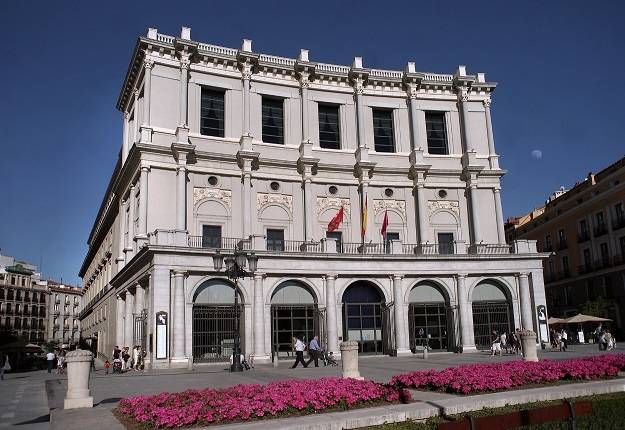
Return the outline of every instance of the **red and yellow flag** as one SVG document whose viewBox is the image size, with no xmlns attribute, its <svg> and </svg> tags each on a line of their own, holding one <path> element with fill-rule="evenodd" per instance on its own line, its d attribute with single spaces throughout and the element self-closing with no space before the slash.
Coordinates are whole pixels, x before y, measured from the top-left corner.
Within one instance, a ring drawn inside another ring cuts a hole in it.
<svg viewBox="0 0 625 430">
<path fill-rule="evenodd" d="M 328 232 L 332 232 L 338 229 L 343 221 L 344 213 L 344 208 L 342 205 L 340 209 L 338 212 L 335 216 L 329 223 L 327 229 Z"/>
</svg>

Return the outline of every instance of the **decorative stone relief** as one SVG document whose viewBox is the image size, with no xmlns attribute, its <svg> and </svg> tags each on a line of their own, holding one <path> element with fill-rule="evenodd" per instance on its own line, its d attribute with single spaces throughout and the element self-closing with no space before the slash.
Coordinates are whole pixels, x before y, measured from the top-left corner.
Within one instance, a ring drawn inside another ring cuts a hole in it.
<svg viewBox="0 0 625 430">
<path fill-rule="evenodd" d="M 458 217 L 460 217 L 459 208 L 459 201 L 441 200 L 431 201 L 431 199 L 428 203 L 428 208 L 430 217 L 435 211 L 443 209 L 451 211 Z"/>
<path fill-rule="evenodd" d="M 392 199 L 385 199 L 383 200 L 374 200 L 373 203 L 374 212 L 375 216 L 376 216 L 388 209 L 392 209 L 397 211 L 401 213 L 405 219 L 406 213 L 406 205 L 405 201 Z"/>
<path fill-rule="evenodd" d="M 272 203 L 281 205 L 287 208 L 290 214 L 293 215 L 293 196 L 289 195 L 270 193 L 257 193 L 257 211 L 260 212 L 263 207 L 267 205 Z"/>
<path fill-rule="evenodd" d="M 341 206 L 343 206 L 346 213 L 348 216 L 351 212 L 350 200 L 348 198 L 332 197 L 317 197 L 317 214 L 318 216 L 322 213 L 329 208 L 333 208 L 340 209 Z"/>
<path fill-rule="evenodd" d="M 232 204 L 232 192 L 229 190 L 224 190 L 212 188 L 205 188 L 193 187 L 193 197 L 194 205 L 198 203 L 201 199 L 212 199 L 217 200 L 223 203 L 226 207 L 231 208 Z"/>
</svg>

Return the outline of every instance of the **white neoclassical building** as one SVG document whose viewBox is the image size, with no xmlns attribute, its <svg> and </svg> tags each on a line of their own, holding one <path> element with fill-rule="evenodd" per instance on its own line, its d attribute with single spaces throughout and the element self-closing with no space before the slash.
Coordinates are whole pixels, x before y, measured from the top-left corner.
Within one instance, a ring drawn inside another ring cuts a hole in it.
<svg viewBox="0 0 625 430">
<path fill-rule="evenodd" d="M 362 354 L 409 354 L 427 341 L 432 349 L 464 352 L 489 346 L 491 330 L 508 331 L 521 326 L 545 334 L 545 300 L 541 258 L 533 241 L 505 242 L 500 190 L 501 170 L 495 150 L 490 113 L 491 95 L 496 86 L 481 73 L 472 76 L 460 65 L 453 75 L 418 72 L 410 61 L 404 71 L 369 69 L 358 56 L 351 66 L 315 63 L 303 49 L 296 59 L 256 53 L 247 39 L 239 50 L 193 41 L 188 27 L 177 37 L 161 34 L 154 28 L 138 41 L 116 106 L 124 115 L 121 153 L 88 241 L 89 250 L 80 271 L 85 291 L 81 313 L 82 336 L 96 339 L 99 353 L 108 357 L 114 346 L 145 345 L 152 367 L 172 367 L 227 360 L 232 350 L 235 315 L 239 315 L 243 352 L 259 361 L 291 356 L 291 337 L 296 335 L 308 340 L 318 333 L 325 348 L 338 354 L 341 340 L 358 340 Z M 231 254 L 236 247 L 259 256 L 257 271 L 234 286 L 213 264 L 214 253 Z M 337 229 L 328 233 L 328 225 L 342 207 L 345 217 Z M 240 298 L 240 314 L 234 307 L 235 290 Z M 386 217 L 386 235 L 380 234 Z"/>
</svg>

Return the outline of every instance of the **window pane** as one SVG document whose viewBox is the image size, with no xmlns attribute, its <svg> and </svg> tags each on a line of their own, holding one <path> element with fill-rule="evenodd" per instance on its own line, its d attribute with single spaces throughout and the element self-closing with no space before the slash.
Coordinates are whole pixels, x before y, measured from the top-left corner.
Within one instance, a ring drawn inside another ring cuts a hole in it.
<svg viewBox="0 0 625 430">
<path fill-rule="evenodd" d="M 204 225 L 202 228 L 202 247 L 221 248 L 221 226 Z"/>
<path fill-rule="evenodd" d="M 267 229 L 267 251 L 284 251 L 284 230 L 278 229 Z"/>
<path fill-rule="evenodd" d="M 203 88 L 201 92 L 201 117 L 200 134 L 219 137 L 224 137 L 224 92 Z"/>
<path fill-rule="evenodd" d="M 448 149 L 446 133 L 445 116 L 443 112 L 425 112 L 426 126 L 426 131 L 428 147 L 428 153 L 431 154 L 448 155 Z"/>
<path fill-rule="evenodd" d="M 395 152 L 393 132 L 393 114 L 392 110 L 373 109 L 373 126 L 375 150 L 377 152 Z"/>
<path fill-rule="evenodd" d="M 339 109 L 339 107 L 332 105 L 326 105 L 318 104 L 319 116 L 319 139 L 320 147 L 330 149 L 340 149 Z"/>
<path fill-rule="evenodd" d="M 267 143 L 284 144 L 283 101 L 282 99 L 262 98 L 262 140 Z"/>
</svg>

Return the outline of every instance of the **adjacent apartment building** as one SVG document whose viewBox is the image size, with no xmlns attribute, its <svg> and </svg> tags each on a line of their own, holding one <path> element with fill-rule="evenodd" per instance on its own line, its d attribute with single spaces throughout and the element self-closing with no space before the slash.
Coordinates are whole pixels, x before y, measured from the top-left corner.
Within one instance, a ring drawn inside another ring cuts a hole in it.
<svg viewBox="0 0 625 430">
<path fill-rule="evenodd" d="M 465 352 L 489 346 L 491 330 L 508 331 L 520 326 L 546 334 L 545 303 L 541 254 L 530 239 L 506 244 L 500 194 L 501 169 L 495 149 L 490 112 L 492 93 L 497 85 L 480 73 L 471 75 L 460 65 L 454 74 L 423 73 L 410 61 L 403 70 L 369 69 L 358 56 L 350 66 L 312 62 L 306 49 L 293 59 L 255 52 L 247 39 L 238 50 L 191 40 L 191 29 L 183 28 L 179 38 L 151 30 L 137 41 L 116 107 L 123 113 L 123 136 L 118 160 L 88 240 L 89 250 L 80 271 L 85 293 L 80 316 L 83 335 L 97 340 L 98 352 L 106 357 L 115 346 L 145 345 L 152 367 L 174 367 L 227 360 L 232 351 L 237 314 L 243 352 L 260 362 L 290 356 L 293 335 L 309 340 L 319 334 L 324 347 L 338 355 L 341 340 L 358 340 L 361 354 L 409 354 L 427 341 L 433 349 Z M 234 285 L 212 258 L 231 254 L 237 249 L 259 258 L 257 270 Z M 238 294 L 239 310 L 233 305 Z"/>
<path fill-rule="evenodd" d="M 510 242 L 520 239 L 536 240 L 540 250 L 551 254 L 544 264 L 544 275 L 548 308 L 551 316 L 565 317 L 575 315 L 587 304 L 600 300 L 607 304 L 607 313 L 621 333 L 625 327 L 625 231 L 625 157 L 595 174 L 590 173 L 585 180 L 577 183 L 570 191 L 563 188 L 550 197 L 544 206 L 520 217 L 509 219 L 506 225 L 506 234 Z"/>
<path fill-rule="evenodd" d="M 46 341 L 55 340 L 61 345 L 77 345 L 80 338 L 80 327 L 78 317 L 78 311 L 82 293 L 81 288 L 43 279 L 35 266 L 26 262 L 16 261 L 13 257 L 0 255 L 0 330 L 14 334 L 32 343 L 40 344 Z"/>
</svg>

